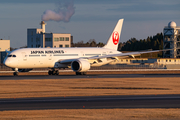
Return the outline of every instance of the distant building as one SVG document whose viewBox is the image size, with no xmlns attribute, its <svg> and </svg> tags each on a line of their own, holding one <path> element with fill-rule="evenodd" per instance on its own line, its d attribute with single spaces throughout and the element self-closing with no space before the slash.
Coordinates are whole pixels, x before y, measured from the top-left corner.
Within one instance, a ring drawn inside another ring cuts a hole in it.
<svg viewBox="0 0 180 120">
<path fill-rule="evenodd" d="M 169 22 L 168 26 L 165 26 L 163 32 L 163 45 L 164 43 L 163 48 L 166 49 L 173 49 L 169 51 L 165 51 L 163 54 L 163 57 L 166 58 L 180 58 L 180 26 L 176 26 L 176 23 L 174 21 L 170 21 L 172 22 Z"/>
<path fill-rule="evenodd" d="M 0 64 L 2 64 L 7 54 L 5 51 L 4 52 L 0 52 Z"/>
<path fill-rule="evenodd" d="M 10 51 L 10 40 L 0 40 L 0 52 L 7 50 Z"/>
<path fill-rule="evenodd" d="M 130 69 L 136 69 L 140 67 L 142 67 L 137 65 L 149 65 L 149 67 L 147 66 L 145 67 L 150 68 L 154 68 L 169 69 L 180 69 L 180 58 L 152 58 L 154 59 L 148 58 L 135 58 L 137 59 L 131 58 L 126 58 L 122 59 L 119 59 L 118 61 L 110 63 L 109 65 L 120 65 L 118 64 L 125 65 L 135 65 L 132 67 L 129 66 Z M 123 67 L 128 68 L 127 66 L 126 66 Z M 121 70 L 122 68 L 123 66 L 121 66 Z"/>
<path fill-rule="evenodd" d="M 0 40 L 0 63 L 3 63 L 3 61 L 7 54 L 5 51 L 7 50 L 10 51 L 10 40 Z"/>
<path fill-rule="evenodd" d="M 71 47 L 71 44 L 72 38 L 71 34 L 54 33 L 46 33 L 45 30 L 45 26 L 47 24 L 43 21 L 39 24 L 41 25 L 41 29 L 27 29 L 27 47 L 30 48 L 49 47 Z"/>
</svg>

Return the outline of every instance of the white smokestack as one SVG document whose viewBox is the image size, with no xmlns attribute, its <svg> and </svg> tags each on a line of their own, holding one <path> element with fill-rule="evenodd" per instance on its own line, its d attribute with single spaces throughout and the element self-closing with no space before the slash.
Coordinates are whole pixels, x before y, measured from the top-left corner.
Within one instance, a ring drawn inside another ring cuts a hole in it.
<svg viewBox="0 0 180 120">
<path fill-rule="evenodd" d="M 42 20 L 45 21 L 53 20 L 54 21 L 61 22 L 59 21 L 69 22 L 69 21 L 71 17 L 75 12 L 75 9 L 74 4 L 72 0 L 70 1 L 66 1 L 68 0 L 64 1 L 63 3 L 60 3 L 57 11 L 53 10 L 55 11 L 51 10 L 46 10 L 42 16 Z"/>
<path fill-rule="evenodd" d="M 43 21 L 42 20 L 40 24 L 41 26 L 42 32 L 45 33 L 45 27 L 46 23 Z"/>
</svg>

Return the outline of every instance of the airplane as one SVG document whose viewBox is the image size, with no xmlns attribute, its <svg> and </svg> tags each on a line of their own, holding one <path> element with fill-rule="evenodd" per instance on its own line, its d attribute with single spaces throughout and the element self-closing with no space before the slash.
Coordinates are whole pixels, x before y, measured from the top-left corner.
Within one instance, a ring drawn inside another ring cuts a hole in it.
<svg viewBox="0 0 180 120">
<path fill-rule="evenodd" d="M 51 75 L 59 75 L 59 70 L 57 69 L 71 67 L 71 68 L 75 73 L 76 71 L 76 75 L 85 75 L 88 70 L 93 66 L 101 66 L 107 64 L 116 60 L 119 60 L 119 58 L 133 57 L 138 56 L 141 54 L 146 53 L 159 52 L 160 50 L 149 51 L 139 52 L 135 52 L 123 53 L 117 50 L 120 37 L 123 23 L 124 19 L 119 19 L 107 42 L 105 46 L 101 48 L 99 47 L 85 47 L 63 48 L 23 48 L 15 50 L 8 54 L 3 62 L 4 64 L 5 65 L 11 68 L 16 72 L 12 73 L 16 76 L 18 75 L 18 72 L 28 72 L 34 68 L 49 68 L 48 74 Z"/>
</svg>

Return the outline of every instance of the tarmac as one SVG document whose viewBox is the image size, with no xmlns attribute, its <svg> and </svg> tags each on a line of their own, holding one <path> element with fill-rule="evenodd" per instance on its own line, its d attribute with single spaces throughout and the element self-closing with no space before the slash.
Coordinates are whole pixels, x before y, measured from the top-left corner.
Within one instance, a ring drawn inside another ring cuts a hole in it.
<svg viewBox="0 0 180 120">
<path fill-rule="evenodd" d="M 171 108 L 180 108 L 180 96 L 179 94 L 177 95 L 145 95 L 137 96 L 139 95 L 123 96 L 97 96 L 85 97 L 87 96 L 81 97 L 63 97 L 43 98 L 28 98 L 8 99 L 0 99 L 0 111 L 15 110 L 34 110 L 53 109 L 103 109 L 122 108 Z"/>
<path fill-rule="evenodd" d="M 71 79 L 90 78 L 88 79 L 95 78 L 145 78 L 162 77 L 180 77 L 180 74 L 176 74 L 176 73 L 174 74 L 97 74 L 81 75 L 72 75 L 74 74 L 66 75 L 22 75 L 16 76 L 8 75 L 10 76 L 6 75 L 2 75 L 0 76 L 0 80 L 22 80 L 29 79 L 27 80 L 31 79 L 33 80 L 34 79 Z"/>
</svg>

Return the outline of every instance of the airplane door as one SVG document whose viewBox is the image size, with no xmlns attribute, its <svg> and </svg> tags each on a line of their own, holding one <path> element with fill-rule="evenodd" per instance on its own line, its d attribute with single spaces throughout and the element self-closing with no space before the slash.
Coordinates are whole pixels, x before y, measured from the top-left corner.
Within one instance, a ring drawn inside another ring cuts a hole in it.
<svg viewBox="0 0 180 120">
<path fill-rule="evenodd" d="M 26 61 L 27 60 L 27 56 L 25 52 L 22 52 L 23 61 Z"/>
<path fill-rule="evenodd" d="M 82 51 L 81 50 L 80 57 L 84 57 L 84 52 Z"/>
<path fill-rule="evenodd" d="M 49 60 L 52 60 L 52 54 L 49 55 Z"/>
</svg>

